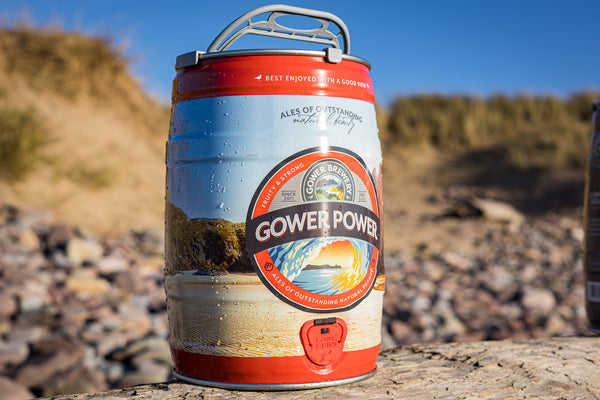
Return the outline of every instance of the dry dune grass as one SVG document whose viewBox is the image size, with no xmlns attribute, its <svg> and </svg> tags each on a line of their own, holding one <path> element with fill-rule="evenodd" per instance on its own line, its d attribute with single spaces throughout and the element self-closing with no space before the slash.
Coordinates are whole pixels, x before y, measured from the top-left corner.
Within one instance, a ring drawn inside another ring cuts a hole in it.
<svg viewBox="0 0 600 400">
<path fill-rule="evenodd" d="M 0 180 L 0 200 L 25 208 L 47 208 L 53 211 L 57 220 L 84 226 L 100 234 L 162 224 L 164 208 L 164 145 L 168 128 L 168 109 L 149 98 L 128 72 L 127 61 L 104 40 L 54 30 L 0 30 L 0 129 L 0 143 L 10 144 L 3 148 L 13 157 L 0 160 L 0 169 L 5 178 Z M 11 120 L 2 116 L 16 114 L 29 123 L 6 126 Z"/>
<path fill-rule="evenodd" d="M 121 51 L 105 40 L 52 29 L 18 28 L 0 29 L 0 203 L 9 203 L 25 209 L 40 208 L 53 210 L 56 220 L 83 226 L 100 234 L 105 234 L 163 224 L 164 202 L 164 146 L 168 129 L 169 108 L 151 99 L 129 72 L 128 63 Z M 499 95 L 486 99 L 455 96 L 425 95 L 397 98 L 390 108 L 376 107 L 386 163 L 386 203 L 393 208 L 398 204 L 412 209 L 427 208 L 424 198 L 432 195 L 432 187 L 462 184 L 457 180 L 432 178 L 454 176 L 478 177 L 487 183 L 504 172 L 581 170 L 586 156 L 591 126 L 590 102 L 599 94 L 583 93 L 567 98 L 518 96 L 511 98 Z"/>
<path fill-rule="evenodd" d="M 487 148 L 505 152 L 508 164 L 518 170 L 557 170 L 582 167 L 585 161 L 591 126 L 591 102 L 598 97 L 598 93 L 579 93 L 565 99 L 549 96 L 540 97 L 518 96 L 511 98 L 501 95 L 493 96 L 487 99 L 472 97 L 429 95 L 397 98 L 392 106 L 384 128 L 384 138 L 387 144 L 393 146 L 408 146 L 418 143 L 428 143 L 444 151 L 463 152 Z"/>
</svg>

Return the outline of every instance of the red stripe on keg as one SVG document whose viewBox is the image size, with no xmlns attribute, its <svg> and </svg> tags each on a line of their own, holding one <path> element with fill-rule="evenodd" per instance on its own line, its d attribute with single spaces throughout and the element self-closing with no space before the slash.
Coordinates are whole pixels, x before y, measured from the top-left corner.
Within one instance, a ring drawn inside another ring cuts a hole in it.
<svg viewBox="0 0 600 400">
<path fill-rule="evenodd" d="M 319 366 L 309 361 L 306 356 L 277 357 L 232 357 L 205 355 L 171 349 L 177 372 L 187 377 L 209 381 L 244 384 L 286 384 L 324 382 L 350 378 L 368 374 L 376 368 L 376 361 L 379 351 L 379 345 L 367 349 L 347 352 L 343 352 L 343 360 L 336 369 L 331 366 Z"/>
<path fill-rule="evenodd" d="M 201 98 L 224 96 L 257 95 L 306 95 L 336 97 L 356 99 L 374 103 L 374 90 L 368 67 L 357 62 L 344 60 L 336 64 L 326 62 L 323 57 L 290 55 L 257 55 L 207 59 L 201 60 L 197 66 L 180 70 L 173 82 L 172 103 Z"/>
</svg>

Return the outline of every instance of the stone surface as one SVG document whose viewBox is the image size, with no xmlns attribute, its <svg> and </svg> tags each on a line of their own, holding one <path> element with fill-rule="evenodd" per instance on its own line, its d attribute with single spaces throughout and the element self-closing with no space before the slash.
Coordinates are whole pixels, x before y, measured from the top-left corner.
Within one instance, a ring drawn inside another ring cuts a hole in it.
<svg viewBox="0 0 600 400">
<path fill-rule="evenodd" d="M 514 207 L 507 203 L 488 199 L 484 199 L 478 198 L 479 199 L 474 199 L 473 204 L 477 209 L 479 209 L 484 217 L 493 220 L 507 222 L 513 224 L 520 225 L 525 219 L 524 215 L 515 209 Z"/>
<path fill-rule="evenodd" d="M 103 254 L 103 249 L 101 245 L 94 240 L 90 239 L 73 238 L 68 241 L 66 251 L 67 258 L 75 265 L 81 265 L 85 261 L 94 261 L 100 259 Z"/>
<path fill-rule="evenodd" d="M 162 275 L 163 258 L 162 227 L 105 238 L 95 238 L 79 226 L 52 225 L 49 219 L 0 206 L 0 348 L 0 372 L 37 396 L 80 391 L 95 391 L 166 379 L 172 367 L 167 341 L 168 325 Z M 517 231 L 512 223 L 474 216 L 457 219 L 454 235 L 469 246 L 442 248 L 425 243 L 413 252 L 388 247 L 385 252 L 386 288 L 383 305 L 382 350 L 417 343 L 466 342 L 488 340 L 540 338 L 554 336 L 589 336 L 586 326 L 581 255 L 581 221 L 575 218 L 549 215 L 528 218 Z M 80 243 L 82 252 L 77 255 L 74 243 Z M 32 233 L 40 240 L 37 249 Z"/>
<path fill-rule="evenodd" d="M 32 399 L 34 396 L 32 392 L 27 389 L 27 387 L 16 382 L 5 376 L 0 376 L 0 400 L 21 400 Z"/>
<path fill-rule="evenodd" d="M 44 384 L 56 375 L 60 373 L 68 371 L 78 364 L 85 357 L 86 350 L 85 346 L 65 339 L 46 339 L 35 344 L 32 350 L 33 357 L 31 361 L 18 368 L 15 374 L 15 380 L 20 383 L 30 388 L 35 388 Z"/>
<path fill-rule="evenodd" d="M 321 400 L 346 399 L 504 399 L 594 399 L 600 396 L 600 338 L 555 338 L 542 340 L 479 342 L 406 346 L 383 352 L 378 359 L 378 372 L 371 378 L 355 383 L 327 388 L 295 391 L 265 392 L 241 392 L 192 385 L 174 381 L 92 394 L 81 394 L 70 396 L 57 396 L 54 400 L 86 400 L 127 398 L 132 400 L 187 399 L 300 399 L 317 398 Z"/>
</svg>

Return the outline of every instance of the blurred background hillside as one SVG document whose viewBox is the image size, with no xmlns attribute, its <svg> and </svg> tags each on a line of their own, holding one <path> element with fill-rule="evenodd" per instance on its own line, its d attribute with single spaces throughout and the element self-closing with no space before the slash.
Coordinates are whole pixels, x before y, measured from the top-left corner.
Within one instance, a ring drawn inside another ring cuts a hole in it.
<svg viewBox="0 0 600 400">
<path fill-rule="evenodd" d="M 169 379 L 171 366 L 167 337 L 166 307 L 162 286 L 164 202 L 164 148 L 169 126 L 169 102 L 149 90 L 132 71 L 132 58 L 111 39 L 58 28 L 7 24 L 0 33 L 0 400 L 101 390 Z M 418 342 L 489 340 L 591 334 L 586 328 L 581 258 L 584 167 L 591 130 L 591 101 L 600 98 L 594 76 L 584 77 L 590 84 L 560 95 L 506 93 L 483 95 L 427 94 L 389 94 L 375 105 L 384 153 L 384 188 L 386 291 L 382 332 L 383 348 Z"/>
<path fill-rule="evenodd" d="M 68 34 L 58 29 L 15 29 L 0 31 L 0 199 L 23 208 L 47 208 L 53 211 L 58 219 L 88 226 L 95 231 L 104 233 L 147 225 L 160 225 L 160 216 L 164 207 L 161 193 L 164 189 L 164 145 L 168 124 L 168 108 L 149 97 L 131 75 L 125 57 L 104 40 L 73 33 Z"/>
<path fill-rule="evenodd" d="M 84 226 L 100 235 L 162 224 L 164 180 L 164 145 L 168 129 L 169 108 L 145 93 L 130 72 L 127 57 L 105 39 L 54 29 L 15 28 L 0 30 L 0 196 L 4 203 L 13 204 L 25 209 L 44 208 L 52 211 L 58 220 Z M 556 176 L 556 186 L 564 183 L 563 176 L 573 180 L 568 190 L 552 207 L 575 209 L 580 206 L 584 166 L 590 132 L 591 102 L 599 96 L 591 91 L 560 98 L 555 96 L 497 95 L 482 97 L 432 94 L 428 95 L 398 96 L 388 105 L 377 105 L 377 112 L 381 140 L 387 157 L 404 158 L 427 147 L 431 159 L 451 164 L 455 173 L 442 173 L 438 184 L 496 186 L 500 189 L 521 189 L 536 190 L 542 176 Z M 534 207 L 523 198 L 521 206 L 532 212 Z M 538 211 L 548 211 L 548 204 L 537 204 Z"/>
</svg>

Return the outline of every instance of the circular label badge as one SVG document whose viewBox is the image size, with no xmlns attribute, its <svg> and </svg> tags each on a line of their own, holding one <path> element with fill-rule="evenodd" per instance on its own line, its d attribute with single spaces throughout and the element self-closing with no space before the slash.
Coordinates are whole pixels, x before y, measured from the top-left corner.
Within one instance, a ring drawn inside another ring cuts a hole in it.
<svg viewBox="0 0 600 400">
<path fill-rule="evenodd" d="M 325 153 L 319 148 L 308 149 L 289 157 L 269 172 L 256 191 L 249 208 L 246 223 L 246 245 L 255 270 L 262 281 L 277 297 L 295 307 L 309 312 L 327 312 L 348 310 L 359 304 L 370 292 L 375 282 L 380 245 L 380 211 L 378 195 L 373 179 L 364 162 L 357 154 L 339 147 L 330 147 Z"/>
</svg>

